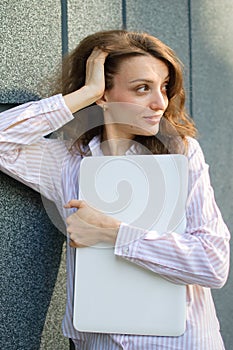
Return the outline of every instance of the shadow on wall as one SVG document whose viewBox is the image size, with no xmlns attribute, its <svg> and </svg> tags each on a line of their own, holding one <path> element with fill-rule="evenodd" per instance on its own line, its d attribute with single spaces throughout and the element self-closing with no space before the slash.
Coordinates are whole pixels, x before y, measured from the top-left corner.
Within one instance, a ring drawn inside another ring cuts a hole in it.
<svg viewBox="0 0 233 350">
<path fill-rule="evenodd" d="M 226 0 L 220 3 L 216 1 L 211 2 L 207 1 L 202 2 L 192 3 L 193 10 L 192 17 L 192 54 L 193 70 L 192 74 L 193 80 L 193 111 L 194 117 L 200 132 L 200 142 L 203 148 L 207 163 L 210 163 L 210 174 L 215 193 L 216 200 L 219 206 L 223 216 L 231 232 L 233 232 L 233 219 L 232 215 L 233 209 L 232 199 L 233 187 L 233 141 L 232 137 L 233 123 L 231 107 L 233 98 L 233 59 L 232 34 L 233 26 L 232 22 L 233 8 L 233 3 Z M 217 312 L 226 349 L 232 349 L 232 332 L 233 296 L 232 292 L 233 284 L 233 277 L 231 273 L 226 284 L 221 290 L 213 290 L 213 294 Z"/>
<path fill-rule="evenodd" d="M 0 252 L 1 280 L 1 308 L 0 331 L 1 335 L 0 344 L 0 349 L 23 350 L 35 350 L 40 348 L 40 340 L 46 316 L 47 311 L 53 291 L 59 267 L 64 237 L 51 223 L 42 205 L 40 195 L 27 187 L 4 174 L 0 172 L 0 220 L 1 224 L 0 228 L 1 242 Z"/>
<path fill-rule="evenodd" d="M 7 90 L 0 90 L 0 104 L 20 104 L 31 101 L 35 101 L 40 99 L 40 96 L 37 94 L 25 89 L 13 89 L 9 90 L 5 89 Z"/>
</svg>

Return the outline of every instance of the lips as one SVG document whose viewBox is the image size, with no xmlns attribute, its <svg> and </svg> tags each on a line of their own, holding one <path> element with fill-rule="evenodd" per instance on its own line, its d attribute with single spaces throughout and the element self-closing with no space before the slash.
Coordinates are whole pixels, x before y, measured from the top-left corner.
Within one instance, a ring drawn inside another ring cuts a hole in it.
<svg viewBox="0 0 233 350">
<path fill-rule="evenodd" d="M 143 118 L 147 123 L 151 124 L 155 125 L 153 124 L 158 124 L 160 121 L 162 116 L 161 115 L 157 116 L 158 115 L 153 115 L 151 116 L 144 116 Z"/>
</svg>

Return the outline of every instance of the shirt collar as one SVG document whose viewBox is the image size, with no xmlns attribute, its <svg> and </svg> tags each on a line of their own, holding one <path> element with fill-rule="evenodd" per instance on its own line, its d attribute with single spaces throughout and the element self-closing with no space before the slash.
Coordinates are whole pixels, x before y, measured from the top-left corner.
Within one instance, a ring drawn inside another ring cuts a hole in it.
<svg viewBox="0 0 233 350">
<path fill-rule="evenodd" d="M 100 136 L 96 135 L 93 139 L 92 138 L 88 145 L 90 152 L 92 156 L 104 156 L 100 146 Z M 136 144 L 131 145 L 129 149 L 126 151 L 125 155 L 131 155 L 142 154 L 143 150 L 142 146 L 138 143 L 134 143 Z"/>
<path fill-rule="evenodd" d="M 98 136 L 96 136 L 92 139 L 91 140 L 88 145 L 92 156 L 104 156 L 104 155 L 101 149 L 100 144 L 100 136 L 96 135 Z"/>
</svg>

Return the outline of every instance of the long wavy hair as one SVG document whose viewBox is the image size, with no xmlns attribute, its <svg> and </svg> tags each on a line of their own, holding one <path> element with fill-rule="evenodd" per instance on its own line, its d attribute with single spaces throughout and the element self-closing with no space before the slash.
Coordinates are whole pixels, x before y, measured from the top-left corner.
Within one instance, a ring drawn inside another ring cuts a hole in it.
<svg viewBox="0 0 233 350">
<path fill-rule="evenodd" d="M 197 131 L 194 122 L 188 115 L 185 108 L 185 96 L 183 78 L 183 65 L 173 50 L 158 39 L 146 33 L 134 32 L 123 30 L 109 30 L 95 33 L 84 38 L 74 50 L 64 58 L 61 73 L 56 82 L 56 89 L 54 93 L 68 94 L 80 88 L 85 85 L 86 62 L 93 49 L 97 47 L 101 48 L 109 53 L 105 63 L 105 89 L 110 90 L 113 86 L 113 77 L 117 73 L 119 66 L 124 59 L 135 56 L 142 55 L 150 55 L 164 62 L 168 68 L 169 72 L 169 82 L 167 88 L 168 106 L 160 123 L 160 129 L 157 135 L 153 136 L 135 136 L 134 140 L 141 144 L 153 154 L 180 153 L 185 153 L 187 150 L 187 136 L 196 137 Z M 104 124 L 104 120 L 100 125 L 85 132 L 76 140 L 75 145 L 78 150 L 82 153 L 90 141 L 94 136 L 99 135 L 103 140 Z"/>
</svg>

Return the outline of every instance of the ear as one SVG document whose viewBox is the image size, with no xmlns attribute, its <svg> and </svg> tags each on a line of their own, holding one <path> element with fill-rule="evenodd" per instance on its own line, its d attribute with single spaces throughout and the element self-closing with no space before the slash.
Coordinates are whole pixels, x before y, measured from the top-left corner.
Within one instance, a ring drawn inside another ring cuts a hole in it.
<svg viewBox="0 0 233 350">
<path fill-rule="evenodd" d="M 105 93 L 104 93 L 102 97 L 96 101 L 96 104 L 100 106 L 102 109 L 107 101 L 107 99 Z"/>
</svg>

